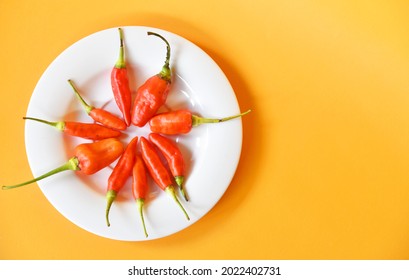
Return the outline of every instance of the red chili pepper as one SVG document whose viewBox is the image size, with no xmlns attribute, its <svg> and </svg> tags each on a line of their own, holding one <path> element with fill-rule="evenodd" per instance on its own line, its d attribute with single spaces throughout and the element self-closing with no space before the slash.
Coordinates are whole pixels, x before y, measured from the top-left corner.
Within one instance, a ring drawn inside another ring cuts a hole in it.
<svg viewBox="0 0 409 280">
<path fill-rule="evenodd" d="M 126 125 L 129 126 L 131 122 L 131 116 L 132 96 L 130 87 L 129 82 L 124 53 L 123 32 L 121 28 L 118 28 L 120 37 L 120 45 L 119 56 L 117 61 L 111 73 L 111 84 L 115 101 L 116 101 L 118 107 L 123 115 Z"/>
<path fill-rule="evenodd" d="M 138 88 L 135 99 L 133 104 L 132 113 L 132 123 L 136 126 L 143 127 L 149 120 L 153 116 L 154 116 L 160 107 L 165 104 L 166 99 L 170 89 L 171 79 L 171 71 L 169 66 L 170 52 L 170 46 L 166 39 L 160 35 L 152 32 L 148 32 L 148 35 L 153 35 L 158 37 L 162 39 L 167 45 L 167 53 L 165 62 L 162 68 L 161 72 L 149 78 L 143 85 Z"/>
<path fill-rule="evenodd" d="M 124 152 L 121 156 L 118 162 L 114 168 L 108 180 L 108 183 L 106 197 L 107 201 L 106 214 L 106 221 L 108 226 L 110 226 L 109 217 L 109 211 L 118 193 L 124 186 L 127 180 L 132 174 L 132 170 L 134 165 L 136 152 L 136 148 L 138 140 L 138 137 L 134 137 L 131 141 L 127 146 Z"/>
<path fill-rule="evenodd" d="M 149 237 L 148 236 L 144 220 L 143 212 L 143 208 L 146 196 L 148 191 L 148 187 L 146 169 L 145 165 L 142 159 L 139 155 L 136 155 L 132 175 L 133 175 L 132 184 L 132 190 L 133 196 L 135 200 L 141 220 L 143 226 L 145 237 Z"/>
<path fill-rule="evenodd" d="M 162 162 L 158 154 L 151 143 L 145 138 L 141 136 L 141 149 L 142 157 L 149 172 L 151 176 L 157 185 L 169 195 L 179 206 L 184 213 L 187 219 L 190 220 L 189 216 L 178 199 L 175 192 L 173 185 L 172 178 L 165 166 Z"/>
<path fill-rule="evenodd" d="M 149 139 L 161 152 L 164 156 L 167 162 L 171 172 L 174 177 L 175 181 L 179 187 L 180 190 L 186 201 L 188 201 L 187 195 L 183 186 L 185 171 L 185 167 L 183 155 L 177 145 L 169 139 L 156 133 L 149 134 Z"/>
<path fill-rule="evenodd" d="M 95 121 L 107 127 L 114 129 L 121 130 L 125 130 L 127 126 L 124 121 L 120 118 L 105 110 L 100 108 L 95 108 L 95 107 L 88 104 L 86 102 L 80 94 L 74 85 L 75 84 L 71 81 L 73 80 L 68 80 L 74 92 L 84 108 L 88 115 Z"/>
<path fill-rule="evenodd" d="M 123 146 L 120 141 L 114 138 L 106 139 L 97 142 L 80 144 L 74 150 L 74 156 L 61 166 L 46 173 L 36 178 L 26 182 L 15 185 L 2 187 L 3 190 L 10 189 L 30 184 L 60 172 L 70 170 L 79 172 L 88 175 L 94 174 L 95 173 L 112 163 L 123 153 Z"/>
<path fill-rule="evenodd" d="M 36 118 L 28 117 L 22 117 L 26 120 L 32 120 L 46 124 L 52 126 L 68 135 L 79 137 L 92 140 L 100 140 L 110 138 L 114 138 L 118 137 L 122 134 L 120 131 L 109 128 L 98 124 L 92 123 L 71 122 L 67 121 L 62 121 L 52 122 Z"/>
<path fill-rule="evenodd" d="M 188 110 L 183 109 L 179 110 L 162 113 L 155 116 L 149 121 L 151 131 L 157 133 L 172 135 L 177 134 L 185 134 L 190 132 L 192 128 L 206 123 L 218 123 L 227 121 L 236 118 L 240 117 L 252 111 L 250 110 L 243 113 L 236 115 L 219 119 L 214 119 L 204 118 L 194 115 Z"/>
</svg>

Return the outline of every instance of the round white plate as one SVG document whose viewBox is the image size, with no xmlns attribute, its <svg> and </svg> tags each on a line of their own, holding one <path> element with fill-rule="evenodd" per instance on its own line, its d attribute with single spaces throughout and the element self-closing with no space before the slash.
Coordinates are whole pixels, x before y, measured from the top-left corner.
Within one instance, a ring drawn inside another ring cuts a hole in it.
<svg viewBox="0 0 409 280">
<path fill-rule="evenodd" d="M 205 215 L 220 199 L 231 182 L 239 161 L 242 142 L 242 124 L 240 118 L 218 124 L 207 124 L 193 128 L 190 134 L 169 137 L 178 142 L 186 162 L 186 176 L 185 187 L 190 199 L 187 203 L 178 192 L 179 199 L 190 216 L 190 222 L 186 219 L 176 203 L 150 180 L 150 193 L 145 203 L 144 212 L 146 225 L 149 236 L 145 238 L 136 206 L 132 196 L 129 180 L 111 207 L 110 216 L 111 227 L 107 227 L 105 219 L 106 202 L 105 197 L 107 180 L 115 163 L 93 175 L 87 176 L 71 171 L 66 171 L 40 181 L 38 185 L 52 205 L 64 216 L 78 226 L 94 234 L 112 239 L 128 241 L 140 241 L 165 237 L 188 227 Z M 125 52 L 130 81 L 133 93 L 149 77 L 160 72 L 165 59 L 167 45 L 157 37 L 147 35 L 147 31 L 157 32 L 166 38 L 171 46 L 171 58 L 170 63 L 173 75 L 172 87 L 165 106 L 160 111 L 188 108 L 200 116 L 216 118 L 237 114 L 240 110 L 232 87 L 219 67 L 204 51 L 184 38 L 164 30 L 149 27 L 135 26 L 122 27 L 124 32 Z M 76 98 L 67 80 L 72 79 L 87 102 L 96 107 L 103 107 L 120 116 L 113 98 L 110 82 L 110 73 L 117 59 L 119 51 L 119 35 L 117 27 L 95 33 L 76 42 L 60 54 L 45 71 L 35 88 L 26 115 L 53 121 L 71 121 L 92 122 Z M 64 163 L 73 156 L 73 149 L 76 145 L 90 141 L 65 135 L 59 131 L 47 125 L 27 120 L 25 130 L 25 140 L 28 160 L 34 176 L 36 177 Z M 142 128 L 130 126 L 121 140 L 125 146 L 133 136 L 147 136 L 149 132 L 149 124 Z"/>
</svg>

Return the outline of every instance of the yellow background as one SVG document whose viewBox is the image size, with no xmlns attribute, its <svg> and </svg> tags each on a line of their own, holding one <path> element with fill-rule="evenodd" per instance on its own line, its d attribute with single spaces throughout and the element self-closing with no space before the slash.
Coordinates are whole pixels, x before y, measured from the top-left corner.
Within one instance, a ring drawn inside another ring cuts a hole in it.
<svg viewBox="0 0 409 280">
<path fill-rule="evenodd" d="M 93 1 L 0 1 L 0 117 L 1 141 L 0 180 L 2 185 L 20 182 L 32 177 L 25 153 L 23 119 L 34 87 L 48 65 L 65 49 L 78 40 L 94 32 L 111 27 L 130 25 L 145 25 L 169 30 L 186 38 L 201 47 L 218 63 L 232 84 L 242 110 L 252 108 L 253 112 L 243 119 L 244 134 L 242 156 L 235 178 L 218 204 L 201 220 L 179 233 L 162 239 L 145 242 L 120 242 L 98 237 L 72 224 L 53 208 L 36 185 L 9 191 L 0 191 L 0 259 L 409 259 L 409 1 L 367 1 L 359 0 L 315 1 L 311 0 L 219 1 L 139 1 Z"/>
</svg>

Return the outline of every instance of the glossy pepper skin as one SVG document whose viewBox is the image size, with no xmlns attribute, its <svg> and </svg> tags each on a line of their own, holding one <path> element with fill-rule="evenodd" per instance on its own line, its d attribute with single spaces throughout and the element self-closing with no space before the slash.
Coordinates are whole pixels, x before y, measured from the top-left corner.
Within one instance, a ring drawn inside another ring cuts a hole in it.
<svg viewBox="0 0 409 280">
<path fill-rule="evenodd" d="M 160 35 L 152 32 L 148 32 L 148 35 L 152 35 L 157 36 L 163 40 L 167 45 L 167 53 L 165 62 L 162 68 L 161 72 L 153 76 L 146 80 L 144 84 L 138 88 L 132 109 L 132 124 L 139 127 L 143 127 L 147 123 L 151 117 L 155 115 L 159 108 L 165 104 L 170 89 L 171 81 L 171 72 L 169 64 L 170 54 L 170 46 L 166 39 Z"/>
<path fill-rule="evenodd" d="M 144 219 L 143 210 L 144 205 L 148 190 L 147 172 L 145 165 L 141 156 L 137 154 L 135 158 L 135 162 L 132 173 L 132 193 L 135 200 L 142 224 L 145 236 L 145 237 L 149 237 L 148 236 Z"/>
<path fill-rule="evenodd" d="M 80 144 L 74 149 L 74 153 L 76 157 L 79 161 L 79 170 L 83 173 L 87 175 L 93 174 L 106 167 L 113 162 L 120 156 L 121 156 L 124 150 L 122 143 L 118 139 L 112 138 L 107 139 L 96 142 Z"/>
<path fill-rule="evenodd" d="M 68 135 L 82 138 L 92 140 L 101 140 L 109 138 L 114 138 L 118 137 L 122 134 L 120 131 L 116 130 L 94 123 L 86 123 L 66 121 L 61 121 L 53 122 L 36 118 L 28 117 L 22 117 L 26 120 L 31 120 L 47 124 L 54 127 L 64 133 Z"/>
<path fill-rule="evenodd" d="M 152 144 L 146 138 L 142 137 L 140 142 L 141 152 L 143 160 L 146 166 L 149 173 L 156 184 L 163 190 L 177 203 L 180 208 L 184 213 L 186 218 L 190 220 L 189 216 L 178 199 L 174 190 L 172 178 L 169 172 L 164 164 L 163 164 L 159 155 Z"/>
<path fill-rule="evenodd" d="M 185 176 L 185 164 L 182 152 L 175 143 L 171 140 L 159 134 L 155 133 L 149 134 L 149 139 L 158 149 L 162 153 L 166 160 L 168 164 L 170 170 L 182 194 L 186 201 L 189 201 L 183 185 Z"/>
<path fill-rule="evenodd" d="M 119 118 L 107 111 L 103 109 L 99 108 L 93 108 L 88 114 L 93 120 L 109 128 L 120 130 L 125 130 L 127 126 L 123 120 Z"/>
<path fill-rule="evenodd" d="M 120 47 L 119 56 L 117 61 L 114 67 L 111 72 L 111 84 L 114 97 L 117 105 L 123 116 L 125 122 L 128 127 L 131 123 L 131 113 L 132 99 L 132 95 L 130 87 L 129 82 L 124 53 L 123 32 L 121 28 L 118 28 L 119 33 L 120 37 Z"/>
<path fill-rule="evenodd" d="M 107 226 L 110 226 L 109 217 L 109 213 L 111 206 L 120 190 L 124 187 L 125 183 L 132 174 L 132 170 L 134 165 L 137 145 L 138 141 L 138 137 L 134 137 L 127 146 L 124 151 L 113 170 L 108 180 L 107 190 L 106 197 L 107 201 L 106 214 L 106 218 Z"/>
<path fill-rule="evenodd" d="M 198 116 L 193 114 L 187 109 L 181 109 L 179 110 L 171 111 L 155 115 L 155 116 L 150 119 L 149 123 L 151 132 L 160 133 L 170 135 L 182 134 L 186 134 L 190 132 L 192 128 L 206 123 L 218 123 L 227 121 L 233 119 L 238 118 L 251 112 L 251 109 L 243 113 L 231 116 L 218 119 L 204 118 Z"/>
<path fill-rule="evenodd" d="M 72 80 L 68 80 L 68 81 L 72 88 L 76 96 L 81 103 L 83 107 L 86 112 L 94 121 L 99 123 L 109 128 L 120 130 L 125 130 L 127 127 L 126 123 L 120 118 L 114 115 L 108 111 L 101 108 L 95 108 L 95 107 L 88 104 L 83 98 L 75 86 Z"/>
<path fill-rule="evenodd" d="M 117 159 L 123 152 L 123 146 L 120 141 L 114 138 L 110 138 L 96 142 L 80 144 L 74 150 L 74 156 L 71 158 L 64 164 L 36 178 L 26 182 L 11 186 L 3 186 L 2 189 L 10 189 L 30 184 L 38 181 L 58 173 L 69 170 L 76 171 L 88 175 L 93 174 L 106 167 Z"/>
<path fill-rule="evenodd" d="M 165 134 L 169 135 L 180 134 L 186 134 L 190 132 L 192 128 L 193 124 L 192 113 L 188 110 L 182 109 L 180 110 L 167 112 L 156 115 L 149 121 L 150 129 L 152 132 Z"/>
</svg>

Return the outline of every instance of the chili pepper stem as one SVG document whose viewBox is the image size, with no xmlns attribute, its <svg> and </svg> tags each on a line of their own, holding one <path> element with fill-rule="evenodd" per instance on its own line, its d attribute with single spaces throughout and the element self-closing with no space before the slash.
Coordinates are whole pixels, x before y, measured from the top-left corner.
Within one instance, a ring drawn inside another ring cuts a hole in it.
<svg viewBox="0 0 409 280">
<path fill-rule="evenodd" d="M 144 200 L 143 198 L 138 198 L 137 200 L 136 198 L 136 203 L 137 207 L 141 220 L 145 236 L 146 237 L 148 237 L 148 235 L 145 224 L 143 212 Z"/>
<path fill-rule="evenodd" d="M 188 201 L 189 200 L 186 193 L 184 188 L 183 185 L 184 180 L 184 176 L 174 176 L 176 184 L 179 186 L 179 189 L 181 192 L 186 201 Z"/>
<path fill-rule="evenodd" d="M 77 97 L 81 103 L 88 115 L 93 109 L 95 108 L 86 103 L 86 102 L 80 94 L 73 83 L 72 80 L 69 79 L 68 81 Z"/>
<path fill-rule="evenodd" d="M 251 110 L 249 110 L 245 112 L 240 114 L 227 117 L 218 119 L 204 118 L 194 115 L 192 115 L 192 126 L 198 126 L 202 124 L 209 123 L 218 123 L 228 121 L 232 119 L 238 118 L 243 116 L 251 112 Z"/>
<path fill-rule="evenodd" d="M 61 131 L 64 131 L 65 127 L 65 122 L 63 121 L 54 122 L 48 121 L 41 119 L 30 117 L 23 117 L 24 120 L 31 120 L 47 124 L 48 125 L 52 126 Z"/>
<path fill-rule="evenodd" d="M 126 66 L 125 60 L 124 57 L 124 47 L 123 32 L 121 28 L 118 28 L 119 33 L 120 45 L 119 52 L 119 56 L 115 65 L 115 68 L 125 68 Z"/>
<path fill-rule="evenodd" d="M 153 35 L 158 37 L 164 41 L 166 43 L 167 47 L 167 52 L 165 62 L 160 73 L 159 74 L 162 79 L 169 81 L 171 80 L 171 72 L 169 64 L 171 52 L 171 50 L 169 42 L 162 36 L 161 35 L 154 32 L 147 32 L 148 35 Z"/>
<path fill-rule="evenodd" d="M 106 195 L 107 202 L 106 211 L 106 222 L 108 227 L 110 226 L 109 217 L 109 212 L 112 205 L 117 195 L 117 192 L 113 190 L 109 190 Z"/>
<path fill-rule="evenodd" d="M 177 197 L 173 186 L 169 186 L 165 188 L 165 192 L 173 198 L 173 200 L 177 203 L 180 208 L 184 213 L 187 220 L 190 220 L 190 218 L 186 211 L 180 202 Z"/>
<path fill-rule="evenodd" d="M 59 173 L 63 171 L 71 170 L 75 171 L 80 169 L 79 166 L 79 161 L 76 157 L 72 157 L 74 158 L 69 159 L 66 163 L 38 177 L 28 181 L 19 184 L 7 186 L 2 186 L 2 190 L 6 190 L 19 187 L 33 183 L 48 177 L 55 174 Z"/>
</svg>

